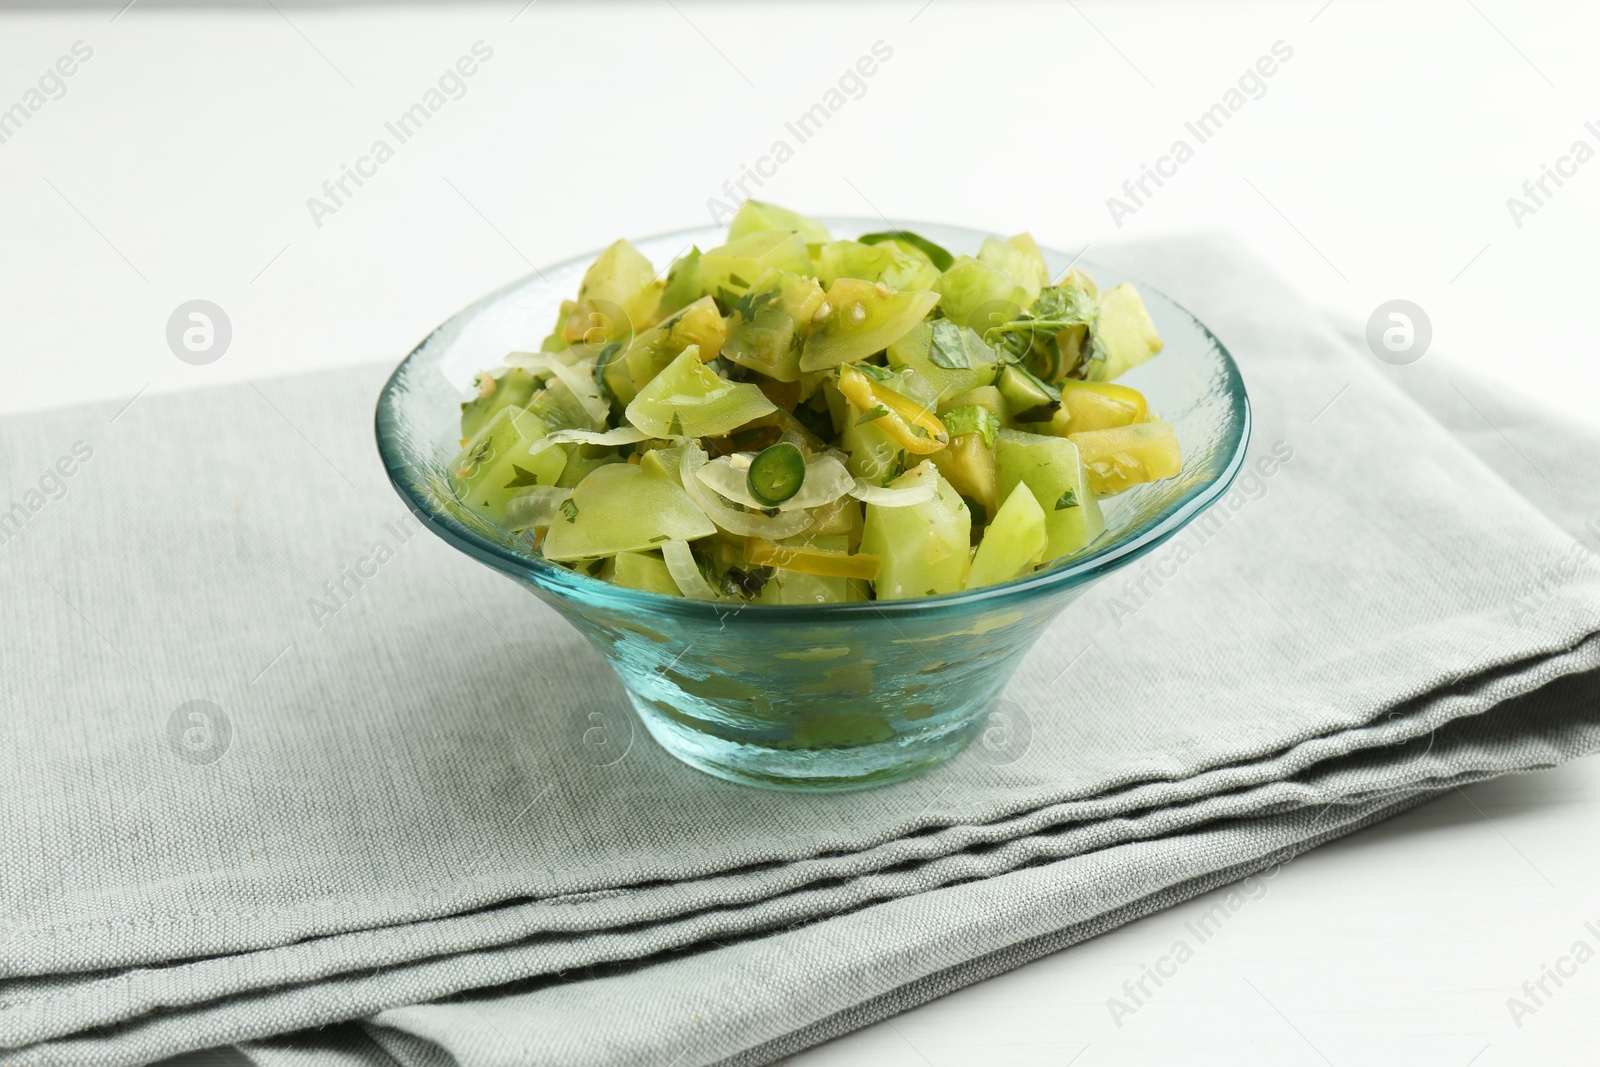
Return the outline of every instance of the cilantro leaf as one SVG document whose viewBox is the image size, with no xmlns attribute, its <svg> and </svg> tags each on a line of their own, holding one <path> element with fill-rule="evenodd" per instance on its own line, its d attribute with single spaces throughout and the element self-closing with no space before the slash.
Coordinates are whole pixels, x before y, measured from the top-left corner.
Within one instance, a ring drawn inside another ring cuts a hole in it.
<svg viewBox="0 0 1600 1067">
<path fill-rule="evenodd" d="M 1058 511 L 1074 508 L 1080 506 L 1076 493 L 1073 489 L 1068 488 L 1061 495 L 1054 504 L 1053 510 Z"/>
<path fill-rule="evenodd" d="M 971 405 L 950 411 L 940 416 L 942 422 L 951 438 L 968 433 L 979 433 L 982 437 L 985 447 L 993 448 L 999 428 L 999 418 L 989 409 L 981 405 Z"/>
<path fill-rule="evenodd" d="M 519 488 L 538 484 L 537 474 L 513 462 L 514 477 L 506 484 L 505 488 Z"/>
<path fill-rule="evenodd" d="M 971 363 L 960 328 L 955 323 L 941 319 L 932 323 L 932 334 L 928 356 L 930 362 L 937 367 L 949 370 L 971 369 Z"/>
<path fill-rule="evenodd" d="M 578 507 L 574 501 L 569 498 L 560 505 L 559 510 L 566 519 L 567 523 L 575 523 L 579 513 Z"/>
<path fill-rule="evenodd" d="M 862 425 L 887 416 L 889 413 L 883 405 L 878 405 L 866 412 L 857 419 L 856 425 Z"/>
</svg>

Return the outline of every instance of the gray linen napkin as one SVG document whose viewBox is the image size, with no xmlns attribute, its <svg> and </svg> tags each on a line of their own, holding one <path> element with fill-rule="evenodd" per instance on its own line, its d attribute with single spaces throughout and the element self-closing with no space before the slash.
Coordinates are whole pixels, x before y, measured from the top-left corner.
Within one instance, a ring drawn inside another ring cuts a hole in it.
<svg viewBox="0 0 1600 1067">
<path fill-rule="evenodd" d="M 1600 568 L 1582 538 L 1600 545 L 1599 442 L 1418 365 L 1384 369 L 1224 242 L 1194 240 L 1123 249 L 1111 265 L 1165 289 L 1210 324 L 1241 361 L 1258 419 L 1253 465 L 1209 522 L 1089 592 L 1048 633 L 1008 691 L 1029 726 L 1000 764 L 971 754 L 917 781 L 868 793 L 810 798 L 745 790 L 681 768 L 619 714 L 620 691 L 595 654 L 535 599 L 420 532 L 383 482 L 367 429 L 379 371 L 352 371 L 10 420 L 0 433 L 0 483 L 25 510 L 0 530 L 1 638 L 9 680 L 0 766 L 0 1063 L 119 1064 L 238 1041 L 264 1066 L 295 1063 L 764 1062 L 1249 873 L 1462 782 L 1572 759 L 1599 741 Z M 616 737 L 603 760 L 581 740 L 597 712 Z M 440 998 L 514 982 L 516 987 L 465 1001 Z M 275 1036 L 355 1018 L 368 1021 L 284 1039 Z"/>
</svg>

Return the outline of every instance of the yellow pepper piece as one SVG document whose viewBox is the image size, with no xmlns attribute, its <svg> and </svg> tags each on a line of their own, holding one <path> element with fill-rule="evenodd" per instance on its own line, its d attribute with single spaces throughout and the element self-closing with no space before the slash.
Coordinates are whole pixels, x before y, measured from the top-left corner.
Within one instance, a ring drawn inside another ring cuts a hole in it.
<svg viewBox="0 0 1600 1067">
<path fill-rule="evenodd" d="M 1140 392 L 1127 386 L 1104 382 L 1093 382 L 1068 379 L 1062 383 L 1060 416 L 1065 428 L 1056 433 L 1074 433 L 1110 429 L 1146 421 L 1148 412 L 1146 400 Z"/>
<path fill-rule="evenodd" d="M 839 372 L 838 390 L 853 407 L 864 413 L 882 407 L 887 413 L 874 420 L 884 433 L 908 452 L 917 455 L 930 455 L 946 447 L 950 438 L 943 424 L 933 413 L 901 394 L 889 389 L 853 367 L 841 365 Z"/>
<path fill-rule="evenodd" d="M 863 553 L 852 554 L 800 545 L 786 545 L 756 537 L 747 537 L 745 545 L 744 557 L 749 564 L 760 566 L 781 567 L 814 575 L 851 578 L 869 581 L 875 580 L 881 567 L 881 559 L 878 555 Z"/>
<path fill-rule="evenodd" d="M 1069 434 L 1069 438 L 1077 447 L 1086 469 L 1091 490 L 1098 496 L 1112 495 L 1137 484 L 1176 476 L 1182 471 L 1179 445 L 1170 423 L 1153 420 L 1111 429 Z"/>
</svg>

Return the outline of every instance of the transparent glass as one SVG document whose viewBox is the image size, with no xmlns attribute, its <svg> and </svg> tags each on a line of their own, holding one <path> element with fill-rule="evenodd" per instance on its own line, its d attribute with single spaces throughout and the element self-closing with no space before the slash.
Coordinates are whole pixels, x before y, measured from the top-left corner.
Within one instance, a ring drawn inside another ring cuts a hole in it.
<svg viewBox="0 0 1600 1067">
<path fill-rule="evenodd" d="M 906 778 L 952 758 L 982 729 L 988 708 L 1047 624 L 1091 583 L 1138 558 L 1174 534 L 1225 492 L 1243 462 L 1251 422 L 1246 392 L 1236 366 L 1218 340 L 1188 312 L 1146 285 L 1138 287 L 1166 344 L 1162 355 L 1124 375 L 1176 429 L 1184 458 L 1179 477 L 1134 488 L 1104 502 L 1107 531 L 1094 545 L 1048 569 L 1012 582 L 970 592 L 907 600 L 809 606 L 714 604 L 621 588 L 544 561 L 528 541 L 483 520 L 454 499 L 445 473 L 459 443 L 459 407 L 478 369 L 496 366 L 508 350 L 536 348 L 554 320 L 560 301 L 574 293 L 592 254 L 535 273 L 473 304 L 444 323 L 405 359 L 383 388 L 375 416 L 379 450 L 395 488 L 429 528 L 455 547 L 515 580 L 552 606 L 592 641 L 617 673 L 646 729 L 666 750 L 692 767 L 732 781 L 774 788 L 825 790 L 861 788 Z M 705 249 L 721 243 L 721 230 L 705 228 L 635 242 L 660 267 L 694 243 Z M 954 252 L 976 252 L 984 233 L 936 224 L 913 227 Z M 836 237 L 884 229 L 881 219 L 825 219 Z M 1070 257 L 1046 250 L 1053 273 L 1065 269 Z M 1102 287 L 1123 280 L 1085 264 Z"/>
</svg>

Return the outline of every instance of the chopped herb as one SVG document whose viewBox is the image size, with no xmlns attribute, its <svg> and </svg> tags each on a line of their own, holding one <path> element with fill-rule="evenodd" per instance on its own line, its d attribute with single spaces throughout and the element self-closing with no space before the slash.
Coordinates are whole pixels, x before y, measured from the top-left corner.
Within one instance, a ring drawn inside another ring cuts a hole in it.
<svg viewBox="0 0 1600 1067">
<path fill-rule="evenodd" d="M 668 535 L 662 534 L 664 535 L 658 535 L 649 539 L 649 543 L 657 543 L 669 540 L 670 539 Z"/>
<path fill-rule="evenodd" d="M 559 510 L 566 519 L 567 523 L 575 523 L 578 516 L 579 510 L 575 502 L 569 499 L 560 504 Z"/>
<path fill-rule="evenodd" d="M 857 239 L 860 243 L 872 245 L 889 240 L 899 240 L 911 245 L 924 253 L 941 272 L 948 270 L 954 264 L 954 257 L 950 252 L 934 242 L 910 231 L 896 230 L 864 234 Z"/>
<path fill-rule="evenodd" d="M 1061 495 L 1054 504 L 1054 510 L 1059 511 L 1077 507 L 1079 506 L 1079 501 L 1074 489 L 1068 488 Z"/>
<path fill-rule="evenodd" d="M 885 407 L 881 405 L 877 405 L 865 413 L 857 419 L 856 425 L 862 425 L 887 416 L 889 413 Z"/>
<path fill-rule="evenodd" d="M 538 484 L 537 475 L 518 464 L 513 463 L 514 477 L 506 484 L 505 488 L 517 488 L 531 486 Z"/>
<path fill-rule="evenodd" d="M 684 436 L 684 432 L 680 413 L 674 410 L 668 432 L 670 437 L 680 437 Z"/>
<path fill-rule="evenodd" d="M 744 289 L 748 288 L 750 283 L 746 280 L 738 275 L 730 273 L 728 276 L 729 281 L 734 285 Z"/>
<path fill-rule="evenodd" d="M 855 364 L 855 368 L 877 381 L 882 382 L 889 381 L 893 376 L 893 372 L 887 367 L 870 363 Z"/>
<path fill-rule="evenodd" d="M 971 363 L 964 341 L 961 329 L 949 320 L 936 320 L 932 326 L 932 336 L 929 351 L 929 361 L 940 368 L 951 370 L 971 369 Z"/>
<path fill-rule="evenodd" d="M 976 404 L 949 411 L 939 417 L 951 438 L 974 432 L 981 434 L 986 448 L 993 448 L 1000 425 L 998 416 L 988 408 Z"/>
</svg>

